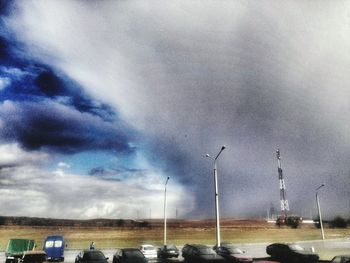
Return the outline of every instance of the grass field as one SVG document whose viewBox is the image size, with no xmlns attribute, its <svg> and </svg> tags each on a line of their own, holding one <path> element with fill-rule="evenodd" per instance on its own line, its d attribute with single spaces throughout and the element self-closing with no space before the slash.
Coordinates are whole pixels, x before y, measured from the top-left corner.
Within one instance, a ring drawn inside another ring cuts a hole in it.
<svg viewBox="0 0 350 263">
<path fill-rule="evenodd" d="M 98 248 L 103 249 L 121 247 L 135 247 L 145 242 L 157 245 L 161 245 L 163 241 L 163 228 L 128 229 L 88 227 L 84 228 L 74 227 L 30 227 L 2 226 L 0 229 L 0 251 L 5 250 L 7 242 L 11 238 L 27 238 L 34 239 L 38 247 L 42 247 L 43 241 L 47 235 L 59 234 L 64 236 L 67 242 L 69 249 L 78 249 L 87 248 L 92 240 Z M 319 229 L 309 228 L 294 229 L 284 228 L 242 227 L 222 227 L 221 232 L 222 240 L 240 244 L 245 243 L 274 242 L 284 241 L 289 242 L 303 240 L 313 240 L 320 239 L 320 233 Z M 215 230 L 213 227 L 209 228 L 195 227 L 187 227 L 185 228 L 170 228 L 167 232 L 167 237 L 168 243 L 173 243 L 177 245 L 183 245 L 187 243 L 215 244 Z M 325 229 L 326 238 L 341 238 L 350 236 L 350 229 Z"/>
</svg>

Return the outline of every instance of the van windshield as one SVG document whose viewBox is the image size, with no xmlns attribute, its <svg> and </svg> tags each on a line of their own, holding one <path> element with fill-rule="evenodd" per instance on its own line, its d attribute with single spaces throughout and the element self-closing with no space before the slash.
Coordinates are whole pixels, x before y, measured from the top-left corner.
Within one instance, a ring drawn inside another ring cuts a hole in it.
<svg viewBox="0 0 350 263">
<path fill-rule="evenodd" d="M 54 241 L 46 241 L 45 246 L 47 248 L 53 247 L 54 243 Z"/>
<path fill-rule="evenodd" d="M 56 240 L 54 244 L 54 247 L 62 247 L 62 241 L 60 240 Z"/>
</svg>

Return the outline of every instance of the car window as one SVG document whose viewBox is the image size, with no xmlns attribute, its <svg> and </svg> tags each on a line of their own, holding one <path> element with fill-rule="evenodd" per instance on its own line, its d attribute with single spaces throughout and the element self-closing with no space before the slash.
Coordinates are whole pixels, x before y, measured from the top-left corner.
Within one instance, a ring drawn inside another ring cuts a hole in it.
<svg viewBox="0 0 350 263">
<path fill-rule="evenodd" d="M 200 250 L 199 248 L 199 253 L 203 255 L 208 255 L 215 254 L 214 250 L 210 248 L 201 248 Z"/>
<path fill-rule="evenodd" d="M 298 251 L 304 251 L 304 248 L 299 245 L 295 244 L 291 245 L 289 245 L 289 247 L 291 250 Z"/>
<path fill-rule="evenodd" d="M 60 240 L 56 240 L 54 243 L 54 247 L 62 247 L 62 241 Z"/>
<path fill-rule="evenodd" d="M 54 243 L 54 241 L 46 241 L 45 243 L 45 247 L 48 248 L 53 247 Z"/>
<path fill-rule="evenodd" d="M 91 261 L 100 260 L 105 260 L 105 258 L 103 254 L 101 253 L 103 252 L 97 251 L 90 251 L 85 253 L 84 252 L 83 260 Z"/>
<path fill-rule="evenodd" d="M 243 254 L 243 251 L 241 249 L 234 247 L 228 247 L 227 249 L 229 253 L 236 254 Z"/>
<path fill-rule="evenodd" d="M 128 251 L 124 251 L 124 257 L 127 258 L 142 258 L 144 257 L 142 253 L 140 251 L 134 250 L 135 251 L 126 250 Z"/>
<path fill-rule="evenodd" d="M 193 254 L 193 248 L 191 247 L 187 247 L 186 250 L 187 253 L 189 254 Z"/>
<path fill-rule="evenodd" d="M 337 256 L 333 258 L 331 262 L 332 263 L 342 263 L 342 260 L 340 256 Z"/>
</svg>

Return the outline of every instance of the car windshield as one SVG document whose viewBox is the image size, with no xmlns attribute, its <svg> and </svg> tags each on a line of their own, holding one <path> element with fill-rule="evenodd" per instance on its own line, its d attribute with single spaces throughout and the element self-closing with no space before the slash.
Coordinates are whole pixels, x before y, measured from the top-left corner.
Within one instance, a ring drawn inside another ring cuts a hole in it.
<svg viewBox="0 0 350 263">
<path fill-rule="evenodd" d="M 167 245 L 166 249 L 167 247 L 167 250 L 175 250 L 176 248 L 176 246 L 174 245 Z"/>
<path fill-rule="evenodd" d="M 89 261 L 104 261 L 105 259 L 105 257 L 102 252 L 98 251 L 89 251 L 84 253 L 83 259 Z"/>
<path fill-rule="evenodd" d="M 127 250 L 125 251 L 124 252 L 124 256 L 127 258 L 142 258 L 144 257 L 142 253 L 140 251 L 136 250 Z"/>
<path fill-rule="evenodd" d="M 43 262 L 47 260 L 45 254 L 33 254 L 31 255 L 25 255 L 23 259 L 23 262 L 26 263 L 30 263 L 34 262 L 39 263 Z"/>
<path fill-rule="evenodd" d="M 289 247 L 291 250 L 298 251 L 304 251 L 304 248 L 299 245 L 293 244 L 294 245 L 289 245 Z"/>
<path fill-rule="evenodd" d="M 144 250 L 154 250 L 156 249 L 152 246 L 146 246 L 145 245 Z"/>
<path fill-rule="evenodd" d="M 331 262 L 332 263 L 341 263 L 342 262 L 342 258 L 339 256 L 337 256 L 333 258 Z"/>
<path fill-rule="evenodd" d="M 214 250 L 210 248 L 200 248 L 199 250 L 200 254 L 204 255 L 208 255 L 215 254 Z"/>
</svg>

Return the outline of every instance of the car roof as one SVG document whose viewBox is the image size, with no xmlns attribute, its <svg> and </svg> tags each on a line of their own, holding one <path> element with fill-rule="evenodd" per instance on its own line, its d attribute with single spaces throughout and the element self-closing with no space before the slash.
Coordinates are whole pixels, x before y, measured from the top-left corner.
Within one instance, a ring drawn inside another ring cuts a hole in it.
<svg viewBox="0 0 350 263">
<path fill-rule="evenodd" d="M 222 243 L 221 242 L 220 247 L 233 247 L 238 248 L 238 246 L 234 244 L 230 243 Z"/>
<path fill-rule="evenodd" d="M 27 255 L 29 255 L 42 254 L 46 255 L 45 251 L 33 250 L 29 251 L 25 251 L 24 254 Z"/>
<path fill-rule="evenodd" d="M 104 253 L 100 250 L 92 249 L 88 249 L 81 251 L 84 253 L 90 253 L 99 252 L 103 254 Z"/>
<path fill-rule="evenodd" d="M 186 245 L 198 248 L 208 248 L 208 246 L 200 244 L 188 244 Z"/>
<path fill-rule="evenodd" d="M 63 240 L 63 236 L 57 235 L 53 235 L 51 236 L 47 236 L 46 239 L 47 241 L 52 240 Z"/>
</svg>

